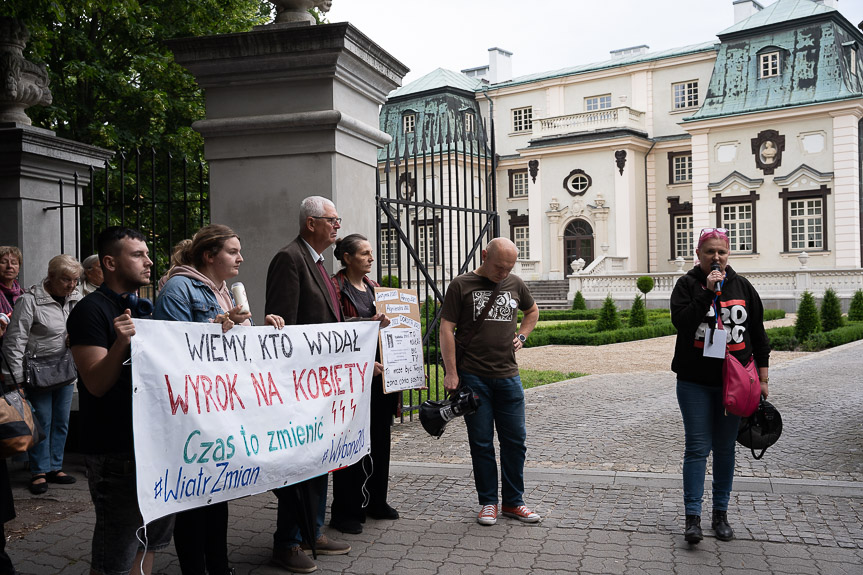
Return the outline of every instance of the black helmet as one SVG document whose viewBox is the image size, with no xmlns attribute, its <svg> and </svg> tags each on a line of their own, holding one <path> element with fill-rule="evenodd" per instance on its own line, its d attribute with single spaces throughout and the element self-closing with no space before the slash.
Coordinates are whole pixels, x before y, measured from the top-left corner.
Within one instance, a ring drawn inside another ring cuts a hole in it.
<svg viewBox="0 0 863 575">
<path fill-rule="evenodd" d="M 767 448 L 773 445 L 780 437 L 782 430 L 782 419 L 780 413 L 773 405 L 762 398 L 758 408 L 751 416 L 740 420 L 737 442 L 746 447 L 751 448 L 754 459 L 761 459 Z M 756 455 L 756 450 L 761 450 L 760 454 Z"/>
</svg>

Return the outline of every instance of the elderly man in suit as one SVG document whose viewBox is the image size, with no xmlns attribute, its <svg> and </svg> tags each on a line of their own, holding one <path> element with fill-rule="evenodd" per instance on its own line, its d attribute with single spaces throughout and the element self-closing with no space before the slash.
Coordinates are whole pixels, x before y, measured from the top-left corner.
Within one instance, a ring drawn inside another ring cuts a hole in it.
<svg viewBox="0 0 863 575">
<path fill-rule="evenodd" d="M 301 201 L 299 216 L 299 236 L 276 254 L 271 261 L 267 275 L 265 313 L 282 315 L 286 325 L 299 325 L 337 322 L 342 320 L 336 291 L 324 266 L 322 253 L 336 241 L 341 220 L 332 201 L 319 196 L 310 196 Z M 310 548 L 308 541 L 302 541 L 297 521 L 296 510 L 292 508 L 289 487 L 274 490 L 278 498 L 277 527 L 274 536 L 273 563 L 290 571 L 298 573 L 311 573 L 318 567 L 302 550 Z M 328 555 L 347 554 L 351 548 L 348 544 L 329 538 L 320 531 L 324 522 L 328 479 L 325 474 L 309 480 L 306 491 L 317 495 L 318 501 L 312 501 L 311 507 L 317 510 L 315 547 L 318 554 Z"/>
</svg>

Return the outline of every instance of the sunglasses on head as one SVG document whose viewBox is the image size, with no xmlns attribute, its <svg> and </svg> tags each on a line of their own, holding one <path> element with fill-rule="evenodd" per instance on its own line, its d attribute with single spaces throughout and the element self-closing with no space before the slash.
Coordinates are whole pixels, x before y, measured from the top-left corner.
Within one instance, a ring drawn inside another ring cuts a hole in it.
<svg viewBox="0 0 863 575">
<path fill-rule="evenodd" d="M 725 228 L 717 227 L 719 228 L 705 228 L 701 230 L 700 237 L 703 237 L 710 234 L 715 232 L 724 235 L 728 236 L 729 230 Z"/>
</svg>

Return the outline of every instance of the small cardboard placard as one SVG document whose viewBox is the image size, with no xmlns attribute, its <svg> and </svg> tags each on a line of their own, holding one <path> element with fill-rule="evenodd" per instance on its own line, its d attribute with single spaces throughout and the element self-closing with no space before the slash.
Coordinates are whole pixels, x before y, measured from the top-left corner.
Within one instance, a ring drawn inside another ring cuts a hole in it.
<svg viewBox="0 0 863 575">
<path fill-rule="evenodd" d="M 376 306 L 379 313 L 385 313 L 391 321 L 390 325 L 380 331 L 381 360 L 384 366 L 383 379 L 385 393 L 393 393 L 409 389 L 426 388 L 423 358 L 422 337 L 420 319 L 419 302 L 416 290 L 381 287 L 375 288 Z"/>
</svg>

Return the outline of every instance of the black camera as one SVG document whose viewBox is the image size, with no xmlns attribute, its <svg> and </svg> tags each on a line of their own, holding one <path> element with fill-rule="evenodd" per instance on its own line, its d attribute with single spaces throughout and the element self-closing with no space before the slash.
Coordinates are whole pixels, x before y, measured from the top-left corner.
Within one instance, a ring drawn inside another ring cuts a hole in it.
<svg viewBox="0 0 863 575">
<path fill-rule="evenodd" d="M 447 399 L 438 401 L 428 400 L 422 403 L 419 410 L 419 417 L 423 427 L 430 435 L 439 438 L 443 433 L 448 422 L 457 417 L 472 414 L 478 409 L 480 402 L 478 395 L 466 386 L 458 389 Z"/>
</svg>

